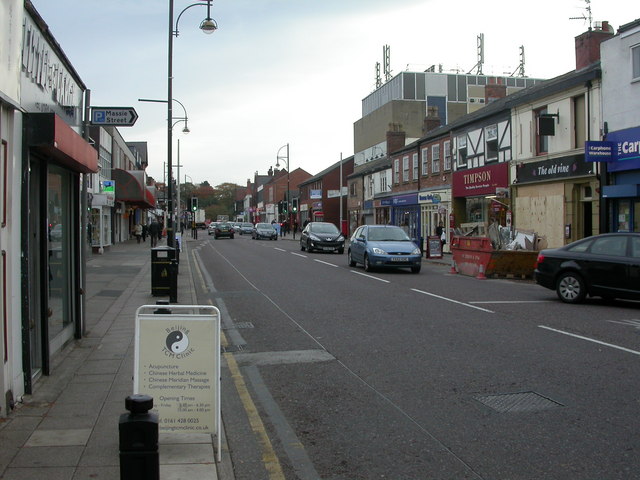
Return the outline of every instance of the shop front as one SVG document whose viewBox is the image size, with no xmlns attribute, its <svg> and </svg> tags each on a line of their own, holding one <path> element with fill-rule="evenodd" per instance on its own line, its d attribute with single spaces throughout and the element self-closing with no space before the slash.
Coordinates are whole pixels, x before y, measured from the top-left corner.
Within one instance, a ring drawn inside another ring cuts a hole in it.
<svg viewBox="0 0 640 480">
<path fill-rule="evenodd" d="M 556 248 L 576 240 L 597 234 L 599 229 L 599 201 L 597 193 L 599 186 L 598 181 L 594 173 L 594 163 L 585 161 L 584 155 L 571 155 L 542 161 L 519 164 L 514 168 L 513 183 L 513 193 L 515 205 L 514 226 L 517 230 L 534 231 L 538 238 L 543 238 L 548 248 Z"/>
<path fill-rule="evenodd" d="M 80 208 L 80 174 L 97 173 L 97 151 L 78 134 L 59 116 L 53 113 L 37 113 L 25 115 L 26 147 L 23 165 L 23 213 L 25 228 L 23 232 L 23 344 L 29 353 L 24 365 L 25 391 L 30 394 L 33 380 L 42 373 L 48 375 L 51 369 L 52 359 L 74 336 L 79 337 L 81 332 L 81 269 L 82 249 Z"/>
<path fill-rule="evenodd" d="M 417 241 L 421 241 L 420 216 L 420 207 L 418 204 L 418 194 L 415 193 L 393 196 L 389 198 L 381 200 L 381 206 L 390 208 L 391 219 L 390 220 L 391 224 L 401 227 L 409 236 Z"/>
<path fill-rule="evenodd" d="M 421 238 L 426 239 L 430 236 L 440 236 L 444 231 L 445 237 L 445 243 L 443 247 L 443 251 L 448 251 L 450 240 L 449 217 L 451 210 L 451 189 L 437 190 L 418 192 L 418 202 L 420 206 L 421 214 Z"/>
<path fill-rule="evenodd" d="M 473 169 L 458 171 L 453 173 L 453 195 L 455 224 L 459 234 L 478 236 L 487 236 L 490 225 L 496 223 L 504 227 L 510 222 L 509 179 L 509 162 L 505 162 Z"/>
<path fill-rule="evenodd" d="M 602 198 L 606 200 L 609 221 L 607 227 L 610 232 L 640 232 L 640 126 L 613 132 L 607 133 L 607 141 L 613 143 L 612 148 L 614 155 L 606 165 L 609 178 L 609 184 L 602 187 Z"/>
</svg>

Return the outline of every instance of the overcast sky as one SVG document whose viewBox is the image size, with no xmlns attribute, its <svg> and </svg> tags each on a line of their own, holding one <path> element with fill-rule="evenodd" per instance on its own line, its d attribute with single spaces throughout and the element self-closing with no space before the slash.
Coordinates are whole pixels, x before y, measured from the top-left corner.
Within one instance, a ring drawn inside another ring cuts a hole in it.
<svg viewBox="0 0 640 480">
<path fill-rule="evenodd" d="M 191 133 L 182 135 L 182 123 L 174 129 L 174 172 L 176 176 L 177 142 L 180 138 L 180 180 L 212 183 L 235 182 L 243 185 L 257 171 L 263 175 L 275 162 L 278 149 L 289 142 L 291 170 L 301 167 L 313 175 L 353 152 L 353 123 L 361 117 L 361 100 L 375 89 L 375 62 L 382 62 L 382 45 L 390 45 L 392 75 L 405 70 L 422 71 L 432 65 L 442 64 L 445 72 L 456 70 L 467 73 L 477 63 L 476 43 L 478 34 L 485 33 L 485 74 L 510 74 L 518 68 L 520 44 L 525 46 L 525 74 L 537 78 L 552 78 L 575 68 L 574 37 L 587 30 L 588 22 L 569 18 L 584 16 L 589 3 L 594 21 L 608 20 L 616 29 L 640 16 L 637 0 L 537 0 L 533 2 L 506 0 L 271 0 L 214 0 L 211 13 L 220 28 L 210 36 L 197 29 L 207 10 L 203 5 L 188 9 L 180 19 L 178 38 L 174 38 L 173 97 L 186 105 Z M 167 153 L 166 105 L 138 102 L 138 98 L 167 99 L 168 0 L 31 0 L 89 89 L 94 106 L 134 106 L 140 117 L 134 127 L 119 129 L 126 141 L 148 141 L 149 153 L 148 174 L 162 182 Z M 175 16 L 195 0 L 175 0 Z M 180 106 L 174 105 L 174 116 L 183 116 Z"/>
</svg>

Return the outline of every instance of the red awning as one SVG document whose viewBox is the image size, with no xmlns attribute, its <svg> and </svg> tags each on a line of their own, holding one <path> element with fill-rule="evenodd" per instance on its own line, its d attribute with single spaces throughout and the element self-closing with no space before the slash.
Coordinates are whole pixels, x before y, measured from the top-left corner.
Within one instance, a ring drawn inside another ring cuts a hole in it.
<svg viewBox="0 0 640 480">
<path fill-rule="evenodd" d="M 155 208 L 156 200 L 154 196 L 145 184 L 145 172 L 141 170 L 128 171 L 116 168 L 112 170 L 112 177 L 115 182 L 115 200 L 143 208 Z"/>
<path fill-rule="evenodd" d="M 27 117 L 27 141 L 29 147 L 52 158 L 62 165 L 76 172 L 83 173 L 98 173 L 98 151 L 78 134 L 57 115 L 53 113 L 29 113 Z"/>
</svg>

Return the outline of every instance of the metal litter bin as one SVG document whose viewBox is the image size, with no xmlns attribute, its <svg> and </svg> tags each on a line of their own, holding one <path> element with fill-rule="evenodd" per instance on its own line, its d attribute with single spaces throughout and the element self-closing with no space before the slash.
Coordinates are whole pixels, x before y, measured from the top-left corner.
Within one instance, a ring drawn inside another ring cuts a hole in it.
<svg viewBox="0 0 640 480">
<path fill-rule="evenodd" d="M 151 288 L 153 296 L 169 296 L 170 302 L 177 303 L 177 286 L 178 266 L 176 256 L 176 250 L 172 247 L 163 246 L 151 248 Z"/>
</svg>

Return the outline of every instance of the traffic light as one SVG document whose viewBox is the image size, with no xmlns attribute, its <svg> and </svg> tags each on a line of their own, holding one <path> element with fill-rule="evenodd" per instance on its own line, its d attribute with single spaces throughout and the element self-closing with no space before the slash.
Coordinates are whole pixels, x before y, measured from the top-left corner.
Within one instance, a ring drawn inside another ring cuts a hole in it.
<svg viewBox="0 0 640 480">
<path fill-rule="evenodd" d="M 193 213 L 194 212 L 197 210 L 198 210 L 198 198 L 196 197 L 191 197 L 190 202 L 190 209 Z"/>
<path fill-rule="evenodd" d="M 298 200 L 299 199 L 296 198 L 292 199 L 292 211 L 294 214 L 297 213 L 298 207 Z"/>
<path fill-rule="evenodd" d="M 288 213 L 288 208 L 287 201 L 283 201 L 282 204 L 283 202 L 283 213 L 286 214 Z"/>
<path fill-rule="evenodd" d="M 278 203 L 278 213 L 281 214 L 283 213 L 283 203 L 284 202 L 280 201 Z"/>
</svg>

